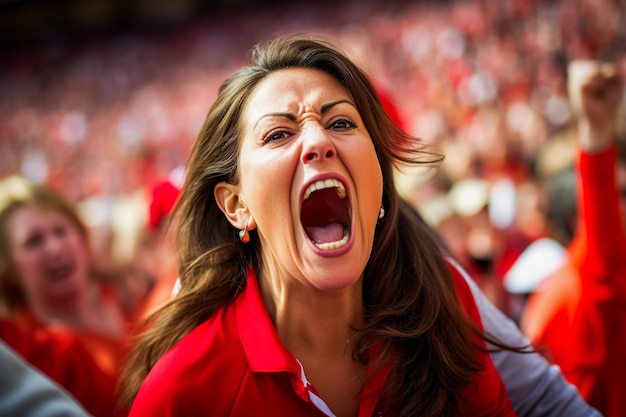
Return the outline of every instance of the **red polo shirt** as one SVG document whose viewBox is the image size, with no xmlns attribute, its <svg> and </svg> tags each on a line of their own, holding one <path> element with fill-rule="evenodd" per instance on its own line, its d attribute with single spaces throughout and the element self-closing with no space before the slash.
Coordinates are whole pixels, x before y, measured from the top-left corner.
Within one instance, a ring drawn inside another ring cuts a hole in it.
<svg viewBox="0 0 626 417">
<path fill-rule="evenodd" d="M 132 406 L 129 417 L 163 416 L 188 417 L 207 416 L 255 417 L 333 416 L 331 411 L 308 381 L 300 363 L 282 344 L 264 305 L 254 271 L 250 271 L 246 288 L 231 304 L 222 308 L 214 315 L 187 335 L 157 362 L 145 380 Z M 514 416 L 503 385 L 487 354 L 484 354 L 487 365 L 466 392 L 467 416 Z M 375 375 L 364 389 L 358 416 L 386 415 L 376 408 L 379 388 L 383 387 L 389 368 Z M 463 278 L 453 269 L 457 286 L 465 307 L 476 322 L 480 320 L 469 289 Z"/>
</svg>

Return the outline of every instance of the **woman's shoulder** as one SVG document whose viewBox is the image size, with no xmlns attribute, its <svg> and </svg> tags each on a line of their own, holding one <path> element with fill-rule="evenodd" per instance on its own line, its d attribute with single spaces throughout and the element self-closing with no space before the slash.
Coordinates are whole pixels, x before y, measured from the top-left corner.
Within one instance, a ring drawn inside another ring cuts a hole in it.
<svg viewBox="0 0 626 417">
<path fill-rule="evenodd" d="M 476 416 L 483 415 L 514 416 L 514 412 L 503 382 L 490 357 L 486 350 L 481 350 L 479 360 L 484 361 L 484 367 L 475 377 L 473 383 L 466 387 L 464 394 L 465 405 L 467 414 Z M 445 261 L 453 278 L 460 301 L 472 321 L 482 330 L 483 326 L 477 303 L 468 280 L 472 279 L 462 267 L 453 258 L 446 257 Z M 484 340 L 480 343 L 486 348 Z"/>
<path fill-rule="evenodd" d="M 244 355 L 239 334 L 232 312 L 227 309 L 221 309 L 205 321 L 199 325 L 186 335 L 164 355 L 163 359 L 171 361 L 174 360 L 179 365 L 197 366 L 206 362 L 214 363 L 216 357 L 235 360 L 239 356 L 243 357 Z"/>
<path fill-rule="evenodd" d="M 226 389 L 228 387 L 238 386 L 248 370 L 246 359 L 232 315 L 226 310 L 219 310 L 218 312 L 186 335 L 158 360 L 144 381 L 133 406 L 132 415 L 162 415 L 158 411 L 164 409 L 176 410 L 187 409 L 202 410 L 202 404 L 210 398 L 213 406 L 218 406 L 215 402 L 218 397 L 220 404 L 235 400 L 228 397 L 229 393 L 235 394 L 236 390 Z"/>
<path fill-rule="evenodd" d="M 461 303 L 466 311 L 475 323 L 480 324 L 480 315 L 473 294 L 463 274 L 467 274 L 458 263 L 449 257 L 445 257 L 444 259 L 452 277 Z"/>
</svg>

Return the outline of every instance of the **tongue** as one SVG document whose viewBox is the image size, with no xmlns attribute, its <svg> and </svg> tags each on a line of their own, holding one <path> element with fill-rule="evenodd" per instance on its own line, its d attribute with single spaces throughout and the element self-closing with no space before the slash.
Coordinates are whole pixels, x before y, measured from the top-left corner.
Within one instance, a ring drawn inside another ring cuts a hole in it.
<svg viewBox="0 0 626 417">
<path fill-rule="evenodd" d="M 305 229 L 308 235 L 314 242 L 319 243 L 327 243 L 339 241 L 343 238 L 343 232 L 344 228 L 341 224 L 337 223 L 330 223 L 330 224 L 315 226 L 306 226 Z"/>
</svg>

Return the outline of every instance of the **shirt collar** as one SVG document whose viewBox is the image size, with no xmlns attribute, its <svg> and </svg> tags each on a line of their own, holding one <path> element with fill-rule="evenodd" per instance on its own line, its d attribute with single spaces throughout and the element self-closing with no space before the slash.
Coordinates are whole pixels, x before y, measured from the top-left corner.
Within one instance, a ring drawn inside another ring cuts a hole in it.
<svg viewBox="0 0 626 417">
<path fill-rule="evenodd" d="M 247 276 L 247 283 L 242 293 L 236 298 L 234 306 L 237 327 L 251 371 L 264 372 L 274 372 L 287 371 L 299 373 L 299 366 L 294 356 L 285 348 L 280 339 L 263 301 L 258 283 L 256 272 L 253 268 L 249 268 Z"/>
<path fill-rule="evenodd" d="M 234 301 L 235 320 L 249 366 L 252 372 L 288 372 L 292 374 L 292 378 L 296 392 L 302 397 L 311 396 L 310 400 L 328 415 L 333 415 L 323 402 L 315 393 L 311 385 L 307 380 L 301 365 L 294 356 L 282 343 L 266 308 L 261 295 L 256 272 L 253 268 L 249 268 L 247 275 L 247 282 L 245 288 Z M 369 416 L 373 413 L 385 381 L 391 369 L 391 364 L 386 364 L 376 372 L 365 387 L 361 397 L 359 416 Z M 376 344 L 370 353 L 372 354 L 380 347 Z"/>
</svg>

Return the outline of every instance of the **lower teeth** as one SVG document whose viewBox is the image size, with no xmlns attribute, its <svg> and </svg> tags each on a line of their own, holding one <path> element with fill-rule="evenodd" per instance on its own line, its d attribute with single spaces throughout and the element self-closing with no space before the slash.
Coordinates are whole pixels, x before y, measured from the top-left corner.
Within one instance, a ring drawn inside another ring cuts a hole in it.
<svg viewBox="0 0 626 417">
<path fill-rule="evenodd" d="M 348 243 L 349 237 L 349 233 L 347 229 L 345 229 L 344 232 L 343 237 L 341 240 L 333 242 L 325 243 L 320 243 L 314 242 L 315 246 L 322 250 L 332 250 L 337 249 L 343 247 Z"/>
</svg>

